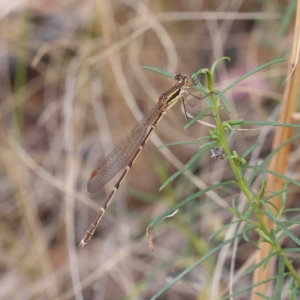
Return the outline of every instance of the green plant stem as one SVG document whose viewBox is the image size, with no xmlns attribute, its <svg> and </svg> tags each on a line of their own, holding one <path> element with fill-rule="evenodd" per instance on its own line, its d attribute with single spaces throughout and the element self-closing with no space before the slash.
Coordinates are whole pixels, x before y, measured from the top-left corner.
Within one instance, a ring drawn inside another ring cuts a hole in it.
<svg viewBox="0 0 300 300">
<path fill-rule="evenodd" d="M 258 223 L 255 222 L 249 219 L 250 220 L 241 219 L 241 221 L 248 222 L 246 223 L 251 224 L 255 226 L 256 227 L 258 227 Z"/>
<path fill-rule="evenodd" d="M 294 278 L 298 285 L 299 288 L 300 286 L 300 278 L 297 272 L 294 268 L 290 261 L 289 260 L 285 255 L 282 255 L 284 260 L 284 262 L 286 266 L 289 270 L 293 278 Z"/>
<path fill-rule="evenodd" d="M 219 143 L 226 155 L 229 163 L 235 176 L 238 185 L 245 196 L 250 203 L 253 203 L 254 201 L 248 188 L 245 182 L 241 176 L 235 161 L 232 157 L 227 140 L 225 134 L 224 128 L 221 121 L 219 114 L 219 103 L 212 93 L 211 99 L 212 101 L 212 110 L 215 116 L 218 135 Z M 278 254 L 279 255 L 283 256 L 284 261 L 285 265 L 289 270 L 292 277 L 294 278 L 300 288 L 300 278 L 293 266 L 287 257 L 283 255 L 281 247 L 277 244 L 272 243 L 271 245 Z M 261 213 L 259 211 L 259 202 L 257 207 L 254 211 L 257 217 L 261 230 L 272 240 L 270 233 L 266 225 L 263 220 Z"/>
<path fill-rule="evenodd" d="M 237 167 L 234 161 L 231 157 L 232 155 L 229 149 L 229 147 L 226 138 L 225 133 L 219 114 L 219 106 L 218 99 L 217 101 L 212 93 L 211 100 L 212 98 L 212 109 L 216 117 L 216 123 L 219 135 L 219 141 L 220 145 L 228 158 L 228 161 L 232 169 L 238 184 L 240 188 L 243 192 L 250 203 L 254 201 L 253 200 L 249 191 L 245 183 L 242 178 L 241 178 Z"/>
<path fill-rule="evenodd" d="M 278 256 L 282 256 L 284 260 L 285 265 L 288 269 L 289 270 L 292 277 L 294 278 L 298 285 L 299 288 L 300 286 L 300 279 L 299 275 L 288 258 L 284 255 L 282 250 L 280 246 L 276 243 L 277 244 L 272 244 L 273 249 L 277 252 Z"/>
<path fill-rule="evenodd" d="M 255 213 L 258 219 L 259 223 L 261 227 L 260 229 L 269 237 L 270 237 L 270 234 L 268 229 L 266 225 L 263 220 L 261 213 L 259 211 L 258 206 L 256 210 L 255 208 Z"/>
<path fill-rule="evenodd" d="M 219 105 L 218 100 L 214 97 L 213 93 L 211 97 L 212 101 L 212 110 L 214 113 L 216 117 L 216 123 L 219 136 L 219 141 L 220 145 L 228 158 L 228 161 L 231 167 L 237 181 L 237 183 L 249 202 L 250 203 L 254 202 L 253 201 L 251 194 L 248 188 L 240 174 L 230 151 L 223 126 L 219 115 Z M 260 225 L 265 234 L 269 236 L 269 232 L 261 217 L 261 215 L 258 210 L 257 208 L 255 211 Z"/>
</svg>

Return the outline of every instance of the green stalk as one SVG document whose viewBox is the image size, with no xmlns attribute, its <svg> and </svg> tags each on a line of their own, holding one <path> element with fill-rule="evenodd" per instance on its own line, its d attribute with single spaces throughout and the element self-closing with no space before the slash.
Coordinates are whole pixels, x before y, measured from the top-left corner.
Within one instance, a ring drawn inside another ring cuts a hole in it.
<svg viewBox="0 0 300 300">
<path fill-rule="evenodd" d="M 289 270 L 293 278 L 294 278 L 298 285 L 299 288 L 300 286 L 300 278 L 297 272 L 294 268 L 290 261 L 289 260 L 285 255 L 282 255 L 284 260 L 284 262 L 286 266 Z"/>
<path fill-rule="evenodd" d="M 223 150 L 227 157 L 229 163 L 235 176 L 237 183 L 249 202 L 252 203 L 254 201 L 248 188 L 240 174 L 236 165 L 235 161 L 232 157 L 225 134 L 225 133 L 219 114 L 219 102 L 212 93 L 211 97 L 212 103 L 212 110 L 215 116 L 218 136 L 220 137 L 218 141 Z M 297 273 L 293 266 L 289 260 L 286 256 L 282 254 L 282 250 L 280 246 L 276 242 L 276 244 L 272 243 L 271 245 L 278 254 L 279 255 L 283 256 L 284 262 L 286 266 L 289 270 L 292 276 L 300 288 L 300 278 Z M 264 222 L 260 212 L 259 211 L 258 207 L 254 211 L 257 217 L 260 227 L 264 234 L 272 240 L 269 230 Z M 214 90 L 213 89 L 213 85 L 210 86 L 210 91 Z"/>
</svg>

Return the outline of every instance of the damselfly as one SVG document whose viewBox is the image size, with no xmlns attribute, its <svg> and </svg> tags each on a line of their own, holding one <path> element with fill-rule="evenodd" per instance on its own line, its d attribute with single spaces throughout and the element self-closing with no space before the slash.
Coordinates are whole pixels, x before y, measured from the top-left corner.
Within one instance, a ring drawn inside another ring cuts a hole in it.
<svg viewBox="0 0 300 300">
<path fill-rule="evenodd" d="M 119 188 L 123 180 L 129 171 L 141 151 L 144 147 L 151 133 L 156 127 L 158 123 L 170 108 L 178 101 L 185 89 L 196 85 L 195 81 L 188 75 L 177 74 L 173 77 L 176 81 L 175 85 L 160 96 L 157 103 L 136 126 L 114 149 L 100 164 L 91 174 L 88 183 L 87 188 L 90 193 L 95 192 L 102 187 L 123 168 L 125 167 L 124 171 L 107 198 L 95 219 L 86 232 L 80 243 L 82 247 L 86 246 L 92 237 L 104 213 L 107 209 L 114 195 Z"/>
</svg>

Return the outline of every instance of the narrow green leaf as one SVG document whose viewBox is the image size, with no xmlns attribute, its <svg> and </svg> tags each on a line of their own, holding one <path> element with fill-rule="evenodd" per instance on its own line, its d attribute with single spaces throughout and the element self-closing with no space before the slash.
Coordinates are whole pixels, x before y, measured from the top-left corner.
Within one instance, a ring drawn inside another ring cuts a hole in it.
<svg viewBox="0 0 300 300">
<path fill-rule="evenodd" d="M 222 92 L 218 90 L 214 90 L 215 94 L 216 92 L 217 94 L 223 102 L 225 108 L 228 113 L 231 113 L 231 110 L 228 102 L 224 94 L 223 92 L 222 94 Z"/>
<path fill-rule="evenodd" d="M 210 99 L 209 101 L 206 100 L 210 98 L 206 96 L 209 94 L 207 92 L 201 83 L 198 83 L 196 87 L 195 85 L 193 88 L 201 92 L 202 94 L 202 98 L 204 98 L 204 99 L 208 105 L 210 107 L 211 107 L 211 103 Z"/>
<path fill-rule="evenodd" d="M 277 41 L 278 41 L 282 38 L 284 34 L 287 30 L 289 24 L 295 14 L 297 6 L 297 0 L 291 0 L 293 1 L 289 1 L 286 6 L 285 13 L 281 16 L 281 20 L 279 28 L 276 35 Z"/>
<path fill-rule="evenodd" d="M 253 272 L 263 264 L 264 264 L 265 261 L 269 262 L 268 261 L 270 260 L 269 256 L 271 252 L 271 257 L 275 255 L 275 253 L 273 253 L 273 250 L 271 250 L 268 255 L 267 257 L 266 257 L 256 264 L 242 275 L 244 277 L 245 277 L 252 273 Z"/>
<path fill-rule="evenodd" d="M 276 63 L 287 61 L 284 59 L 276 59 L 257 68 L 247 73 L 241 77 L 236 80 L 227 87 L 221 91 L 224 93 L 235 85 L 243 80 L 248 77 L 264 68 Z"/>
<path fill-rule="evenodd" d="M 211 136 L 205 136 L 198 138 L 198 141 L 206 139 L 211 140 Z"/>
<path fill-rule="evenodd" d="M 272 220 L 274 220 L 278 221 L 276 217 L 273 213 L 269 206 L 270 205 L 268 202 L 268 206 L 266 203 L 262 203 L 265 208 L 268 212 L 268 213 L 270 216 Z M 264 210 L 261 208 L 260 207 L 260 212 L 264 211 L 265 212 L 265 210 Z"/>
<path fill-rule="evenodd" d="M 281 206 L 282 213 L 281 213 L 282 215 L 286 206 L 286 198 L 287 194 L 285 191 L 281 196 L 280 198 Z M 286 181 L 284 188 L 287 189 L 288 189 L 288 184 Z"/>
<path fill-rule="evenodd" d="M 300 211 L 300 208 L 294 208 L 290 209 L 285 209 L 284 212 L 296 212 Z"/>
<path fill-rule="evenodd" d="M 281 241 L 280 240 L 287 235 L 286 234 L 285 232 L 278 229 L 277 232 L 277 241 Z M 285 228 L 288 228 L 292 226 L 294 224 L 288 224 L 283 226 L 287 227 Z"/>
<path fill-rule="evenodd" d="M 278 218 L 279 220 L 284 212 L 284 207 L 281 206 L 278 212 Z M 280 201 L 282 197 L 283 196 L 279 196 Z"/>
<path fill-rule="evenodd" d="M 286 248 L 282 249 L 283 251 L 284 252 L 291 253 L 296 252 L 300 252 L 300 248 Z"/>
<path fill-rule="evenodd" d="M 221 58 L 215 61 L 212 65 L 211 70 L 211 74 L 214 75 L 214 73 L 216 66 L 219 62 L 223 60 L 227 60 L 230 61 L 230 57 L 221 57 Z"/>
<path fill-rule="evenodd" d="M 275 204 L 269 201 L 267 202 L 262 202 L 263 204 L 267 204 L 272 207 L 273 207 L 273 208 L 276 212 L 277 217 L 275 218 L 278 219 L 278 213 L 279 213 L 278 209 L 275 205 Z"/>
<path fill-rule="evenodd" d="M 232 206 L 234 210 L 237 210 L 235 202 L 236 202 L 237 197 L 233 197 L 231 201 L 231 206 Z"/>
<path fill-rule="evenodd" d="M 265 210 L 260 210 L 260 211 L 276 224 L 283 231 L 293 240 L 299 245 L 300 245 L 300 240 L 288 229 L 284 226 L 283 225 L 282 223 L 277 221 L 275 217 L 270 210 L 267 205 L 264 205 L 268 211 L 269 212 L 263 211 Z"/>
<path fill-rule="evenodd" d="M 226 210 L 232 214 L 239 219 L 240 219 L 240 216 L 238 212 L 236 211 L 231 207 L 226 207 Z"/>
<path fill-rule="evenodd" d="M 210 69 L 204 68 L 202 69 L 201 69 L 197 71 L 191 75 L 191 78 L 194 80 L 200 78 L 198 77 L 207 73 L 207 72 L 211 72 L 208 70 Z"/>
<path fill-rule="evenodd" d="M 234 181 L 226 181 L 228 182 L 224 182 L 213 185 L 206 188 L 198 192 L 182 201 L 181 202 L 170 209 L 163 214 L 156 218 L 150 223 L 148 227 L 152 227 L 167 216 L 171 214 L 178 209 L 187 204 L 191 201 L 197 198 L 211 190 L 218 187 L 234 184 L 236 184 L 236 182 Z"/>
<path fill-rule="evenodd" d="M 245 241 L 248 242 L 250 241 L 247 235 L 247 225 L 245 225 L 242 230 L 242 235 Z"/>
<path fill-rule="evenodd" d="M 285 127 L 296 128 L 300 128 L 300 125 L 293 124 L 287 123 L 270 122 L 266 121 L 244 121 L 243 125 L 259 125 L 272 126 L 277 127 L 275 126 Z"/>
<path fill-rule="evenodd" d="M 269 300 L 275 300 L 272 298 L 267 296 L 262 294 L 263 293 L 255 292 L 255 294 L 256 294 L 264 299 Z"/>
<path fill-rule="evenodd" d="M 255 287 L 265 283 L 268 282 L 275 280 L 277 277 L 278 276 L 273 276 L 275 277 L 272 277 L 268 279 L 262 281 L 256 284 L 251 285 L 242 290 L 239 291 L 225 297 L 221 298 L 221 300 L 224 300 L 235 297 L 236 296 L 245 292 L 246 291 L 253 289 L 253 287 Z"/>
<path fill-rule="evenodd" d="M 298 300 L 300 295 L 300 291 L 298 285 L 295 281 L 294 278 L 290 278 L 289 283 L 289 287 L 290 295 L 289 300 Z"/>
<path fill-rule="evenodd" d="M 205 97 L 204 99 L 208 107 L 212 107 L 212 103 L 209 97 Z M 203 97 L 207 95 L 207 93 L 205 93 L 204 92 Z"/>
<path fill-rule="evenodd" d="M 276 241 L 276 235 L 274 229 L 272 229 L 274 228 L 270 229 L 270 235 L 271 239 L 275 245 Z"/>
<path fill-rule="evenodd" d="M 291 143 L 296 140 L 300 138 L 300 134 L 298 134 L 294 136 L 282 143 L 267 156 L 260 165 L 261 166 L 265 165 L 270 161 L 272 157 L 284 147 L 288 144 Z"/>
<path fill-rule="evenodd" d="M 281 296 L 283 287 L 284 279 L 284 260 L 282 256 L 279 256 L 278 272 L 277 279 L 276 287 L 275 292 L 275 296 L 274 300 L 281 300 Z"/>
<path fill-rule="evenodd" d="M 247 168 L 255 170 L 262 172 L 268 173 L 283 179 L 288 182 L 290 182 L 298 186 L 300 186 L 300 182 L 299 182 L 288 177 L 278 173 L 261 167 L 247 165 L 243 165 L 240 167 L 245 168 Z"/>
<path fill-rule="evenodd" d="M 257 142 L 249 148 L 241 157 L 242 158 L 244 158 L 256 148 L 261 145 L 261 144 Z"/>
<path fill-rule="evenodd" d="M 273 252 L 273 249 L 271 249 L 268 254 L 266 258 L 265 257 L 264 262 L 262 266 L 262 267 L 263 272 L 266 268 L 268 264 L 270 259 L 277 253 Z"/>
<path fill-rule="evenodd" d="M 259 234 L 260 238 L 264 240 L 266 242 L 272 245 L 272 241 L 268 235 L 262 230 L 260 228 L 256 228 L 256 232 Z"/>
<path fill-rule="evenodd" d="M 223 226 L 215 232 L 209 237 L 210 241 L 212 239 L 224 230 L 231 226 L 232 225 L 241 221 L 237 220 L 234 220 L 236 221 L 233 221 Z"/>
<path fill-rule="evenodd" d="M 246 182 L 247 187 L 253 198 L 253 199 L 257 200 L 257 195 L 250 187 L 250 186 L 246 180 L 248 179 L 246 179 L 246 175 L 245 173 L 243 177 L 244 177 L 245 184 Z M 240 174 L 242 174 L 242 173 L 240 170 Z M 238 165 L 239 171 L 240 169 Z"/>
<path fill-rule="evenodd" d="M 225 122 L 232 126 L 235 125 L 242 125 L 244 123 L 244 119 L 239 119 L 235 120 L 229 120 Z"/>
<path fill-rule="evenodd" d="M 258 197 L 258 204 L 260 204 L 260 201 L 263 197 L 265 193 L 266 183 L 267 185 L 267 180 L 264 178 L 262 178 L 262 184 L 261 189 L 259 193 L 257 199 Z"/>
<path fill-rule="evenodd" d="M 253 213 L 254 209 L 254 207 L 250 205 L 247 210 L 246 209 L 242 216 L 243 219 L 246 220 L 247 220 L 252 213 Z"/>
<path fill-rule="evenodd" d="M 142 69 L 150 70 L 161 74 L 167 77 L 174 79 L 174 74 L 169 73 L 167 72 L 154 67 L 147 66 L 143 66 Z"/>
<path fill-rule="evenodd" d="M 199 144 L 197 145 L 202 144 L 198 141 L 183 141 L 179 142 L 173 142 L 164 144 L 158 147 L 158 149 L 165 148 L 163 147 L 168 147 L 180 145 L 186 145 Z"/>
<path fill-rule="evenodd" d="M 240 126 L 240 125 L 236 126 L 235 125 L 234 129 L 231 129 L 233 130 L 229 133 L 231 134 L 229 135 L 227 140 L 230 141 L 232 138 L 234 134 L 238 129 Z"/>
<path fill-rule="evenodd" d="M 265 165 L 270 161 L 272 157 L 284 147 L 288 144 L 291 143 L 296 140 L 300 138 L 300 134 L 296 135 L 282 143 L 267 156 L 259 166 L 260 167 L 261 167 Z M 249 178 L 247 182 L 248 185 L 250 186 L 254 178 L 260 171 L 255 171 Z"/>
<path fill-rule="evenodd" d="M 169 289 L 181 279 L 190 272 L 196 267 L 204 261 L 222 248 L 226 245 L 230 243 L 235 239 L 241 235 L 240 233 L 238 234 L 236 234 L 236 235 L 220 244 L 202 257 L 202 258 L 197 261 L 188 268 L 186 269 L 177 276 L 168 284 L 164 287 L 156 294 L 149 300 L 154 300 L 156 299 Z"/>
<path fill-rule="evenodd" d="M 183 168 L 178 171 L 174 174 L 160 187 L 159 191 L 160 191 L 167 185 L 172 181 L 186 170 L 202 155 L 209 150 L 216 146 L 218 144 L 215 142 L 211 142 L 201 146 L 198 151 Z"/>
<path fill-rule="evenodd" d="M 242 165 L 236 165 L 238 172 L 240 178 L 243 178 L 243 173 L 241 167 L 240 166 Z M 250 190 L 251 192 L 251 189 Z"/>
<path fill-rule="evenodd" d="M 282 221 L 281 223 L 285 226 L 287 227 L 290 226 L 297 224 L 300 224 L 300 219 L 298 218 L 294 219 L 290 220 L 292 221 Z"/>
<path fill-rule="evenodd" d="M 190 126 L 196 122 L 208 113 L 211 109 L 211 107 L 208 107 L 206 108 L 198 115 L 191 120 L 184 126 L 184 130 L 188 128 Z"/>
<path fill-rule="evenodd" d="M 285 193 L 287 191 L 287 187 L 286 187 L 282 189 L 273 193 L 266 197 L 261 200 L 266 203 L 271 199 L 275 197 L 280 195 L 281 194 Z"/>
</svg>

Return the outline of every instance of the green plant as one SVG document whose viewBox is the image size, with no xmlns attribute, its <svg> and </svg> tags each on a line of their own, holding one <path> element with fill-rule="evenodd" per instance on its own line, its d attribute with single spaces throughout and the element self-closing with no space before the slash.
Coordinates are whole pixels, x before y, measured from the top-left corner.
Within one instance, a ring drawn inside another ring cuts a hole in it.
<svg viewBox="0 0 300 300">
<path fill-rule="evenodd" d="M 286 252 L 299 252 L 300 248 L 292 249 L 283 249 L 278 241 L 286 235 L 300 246 L 300 240 L 289 228 L 294 224 L 299 224 L 299 219 L 291 219 L 287 222 L 282 220 L 282 215 L 289 211 L 286 207 L 286 197 L 287 187 L 289 183 L 300 186 L 300 183 L 288 177 L 269 170 L 264 167 L 279 150 L 299 137 L 298 135 L 286 141 L 265 158 L 263 162 L 257 166 L 249 165 L 246 160 L 247 155 L 257 147 L 257 143 L 250 147 L 243 155 L 239 155 L 237 151 L 231 150 L 228 141 L 242 124 L 273 126 L 294 127 L 300 128 L 300 126 L 291 124 L 271 122 L 260 122 L 241 120 L 230 120 L 222 121 L 220 117 L 220 110 L 225 109 L 230 113 L 230 107 L 224 93 L 244 79 L 258 71 L 275 63 L 284 61 L 284 59 L 275 60 L 251 71 L 238 79 L 221 91 L 214 90 L 214 73 L 216 65 L 220 60 L 229 59 L 225 57 L 218 60 L 212 65 L 211 70 L 202 69 L 194 73 L 191 77 L 196 81 L 200 75 L 205 75 L 207 91 L 198 84 L 196 88 L 206 96 L 208 108 L 189 122 L 185 127 L 189 127 L 209 112 L 214 116 L 216 127 L 210 131 L 210 141 L 200 146 L 198 151 L 192 159 L 180 170 L 173 175 L 161 186 L 160 191 L 173 180 L 186 170 L 207 151 L 214 149 L 223 150 L 225 158 L 230 165 L 233 175 L 233 180 L 212 185 L 190 196 L 186 199 L 173 207 L 151 222 L 147 229 L 147 234 L 149 241 L 150 249 L 153 250 L 152 241 L 150 231 L 152 227 L 165 218 L 172 215 L 179 209 L 200 196 L 215 188 L 230 185 L 237 185 L 249 203 L 241 212 L 236 204 L 236 199 L 232 199 L 232 205 L 226 209 L 235 217 L 233 222 L 224 226 L 210 237 L 212 238 L 230 226 L 237 223 L 242 224 L 242 231 L 237 233 L 231 238 L 225 241 L 206 254 L 175 278 L 155 295 L 151 299 L 156 299 L 202 262 L 228 244 L 241 236 L 249 243 L 248 231 L 255 231 L 258 235 L 261 243 L 267 243 L 272 246 L 268 256 L 247 271 L 244 276 L 248 275 L 261 266 L 265 268 L 272 257 L 276 256 L 278 260 L 278 266 L 277 275 L 267 280 L 277 280 L 274 299 L 281 299 L 281 295 L 284 278 L 288 275 L 292 280 L 293 292 L 296 296 L 297 290 L 300 286 L 300 277 L 293 266 L 292 261 L 287 257 Z M 266 191 L 267 180 L 263 178 L 259 192 L 251 187 L 254 178 L 260 173 L 267 173 L 278 177 L 285 181 L 285 187 L 279 191 Z M 281 201 L 280 209 L 273 205 L 270 200 L 275 197 L 279 197 Z M 158 72 L 168 77 L 173 77 L 173 75 L 152 67 L 143 68 Z M 260 282 L 238 292 L 223 299 L 239 294 L 264 282 Z M 274 224 L 270 230 L 264 220 L 264 216 Z M 244 169 L 252 169 L 251 176 L 245 174 Z M 283 272 L 286 267 L 288 273 Z M 263 295 L 259 295 L 262 297 L 269 298 Z M 295 210 L 300 211 L 300 208 Z"/>
</svg>

